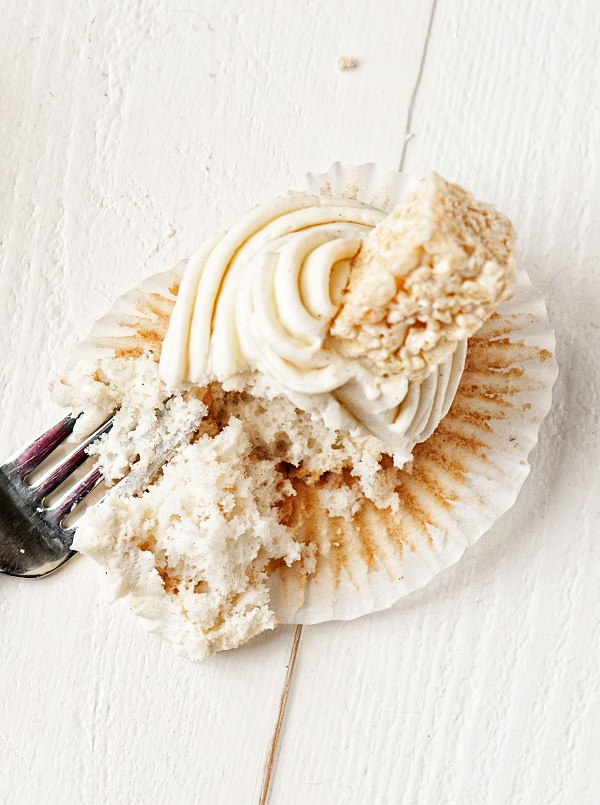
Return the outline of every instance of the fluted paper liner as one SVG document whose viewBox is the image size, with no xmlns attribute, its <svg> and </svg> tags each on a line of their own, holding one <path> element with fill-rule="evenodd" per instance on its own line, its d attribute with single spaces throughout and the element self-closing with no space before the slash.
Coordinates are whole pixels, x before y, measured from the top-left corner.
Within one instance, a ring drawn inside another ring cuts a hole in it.
<svg viewBox="0 0 600 805">
<path fill-rule="evenodd" d="M 536 443 L 539 426 L 550 408 L 552 386 L 558 372 L 554 354 L 555 341 L 542 296 L 533 288 L 525 271 L 519 268 L 516 288 L 511 298 L 500 305 L 495 315 L 469 341 L 465 370 L 452 407 L 433 435 L 415 448 L 412 466 L 408 471 L 397 471 L 397 489 L 402 503 L 400 511 L 379 510 L 367 499 L 352 521 L 329 517 L 319 502 L 316 489 L 298 481 L 285 522 L 293 529 L 297 540 L 316 545 L 317 567 L 309 578 L 294 566 L 272 564 L 270 580 L 272 605 L 280 623 L 314 623 L 334 619 L 350 619 L 388 607 L 403 596 L 428 583 L 436 574 L 458 561 L 465 549 L 479 539 L 513 504 L 529 471 L 528 455 Z M 157 360 L 185 265 L 185 260 L 169 272 L 152 277 L 116 301 L 110 312 L 96 323 L 74 357 L 112 355 L 134 358 L 151 348 Z M 416 181 L 406 174 L 390 172 L 376 165 L 350 166 L 337 162 L 324 174 L 307 174 L 305 188 L 309 193 L 350 197 L 388 211 L 415 188 Z"/>
</svg>

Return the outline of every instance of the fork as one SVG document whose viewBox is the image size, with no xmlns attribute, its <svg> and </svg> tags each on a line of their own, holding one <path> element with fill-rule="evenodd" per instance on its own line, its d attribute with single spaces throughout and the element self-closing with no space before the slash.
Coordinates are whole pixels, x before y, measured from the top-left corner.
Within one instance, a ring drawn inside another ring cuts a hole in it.
<svg viewBox="0 0 600 805">
<path fill-rule="evenodd" d="M 75 527 L 65 525 L 65 519 L 103 479 L 99 467 L 93 467 L 73 486 L 61 495 L 58 500 L 50 505 L 45 505 L 46 499 L 78 469 L 88 457 L 87 448 L 111 428 L 113 421 L 112 416 L 34 483 L 27 483 L 27 477 L 43 463 L 65 440 L 73 431 L 77 419 L 68 415 L 39 436 L 0 467 L 0 573 L 31 578 L 40 578 L 55 571 L 75 555 L 72 545 Z"/>
<path fill-rule="evenodd" d="M 33 483 L 28 483 L 28 478 L 66 439 L 73 431 L 77 418 L 67 416 L 35 439 L 0 467 L 0 573 L 29 578 L 41 578 L 57 570 L 77 553 L 71 548 L 77 523 L 68 525 L 67 516 L 84 501 L 103 479 L 100 467 L 94 467 L 69 489 L 61 494 L 59 488 L 88 458 L 88 448 L 113 426 L 114 413 L 105 422 L 54 466 Z M 135 462 L 124 477 L 107 491 L 106 495 L 133 496 L 141 493 L 178 448 L 190 440 L 202 415 L 192 406 L 181 418 L 173 434 L 155 448 L 151 462 Z M 49 503 L 48 497 L 57 490 L 60 496 L 55 502 Z M 160 417 L 166 414 L 166 404 L 160 412 Z"/>
</svg>

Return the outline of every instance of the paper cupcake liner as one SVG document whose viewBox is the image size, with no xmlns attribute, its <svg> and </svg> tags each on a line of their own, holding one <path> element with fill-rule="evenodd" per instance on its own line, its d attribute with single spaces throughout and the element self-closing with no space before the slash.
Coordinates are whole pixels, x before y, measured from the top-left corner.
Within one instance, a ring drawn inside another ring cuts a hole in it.
<svg viewBox="0 0 600 805">
<path fill-rule="evenodd" d="M 555 342 L 542 295 L 534 290 L 525 271 L 519 268 L 515 292 L 469 342 L 465 370 L 452 407 L 433 435 L 415 448 L 411 469 L 397 472 L 397 488 L 402 504 L 398 513 L 377 509 L 368 499 L 351 522 L 329 517 L 318 501 L 316 488 L 304 485 L 297 489 L 291 524 L 297 539 L 315 545 L 316 570 L 309 578 L 293 565 L 273 568 L 270 580 L 272 606 L 279 622 L 309 624 L 334 619 L 351 619 L 391 606 L 395 601 L 428 583 L 437 573 L 457 562 L 467 547 L 479 539 L 514 503 L 530 469 L 527 458 L 536 443 L 539 427 L 550 408 L 552 387 L 558 371 L 554 355 Z M 97 322 L 74 358 L 114 355 L 134 358 L 151 348 L 157 360 L 185 265 L 185 260 L 170 271 L 150 278 L 118 300 L 108 314 Z M 305 192 L 353 198 L 388 211 L 415 188 L 416 180 L 405 174 L 392 172 L 374 164 L 351 166 L 338 162 L 323 174 L 307 173 Z"/>
</svg>

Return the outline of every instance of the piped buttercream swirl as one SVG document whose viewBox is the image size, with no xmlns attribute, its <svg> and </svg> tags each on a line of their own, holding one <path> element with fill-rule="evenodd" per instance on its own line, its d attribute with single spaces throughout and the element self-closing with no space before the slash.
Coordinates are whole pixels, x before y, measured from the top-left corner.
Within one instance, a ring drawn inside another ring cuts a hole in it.
<svg viewBox="0 0 600 805">
<path fill-rule="evenodd" d="M 293 193 L 251 209 L 227 230 L 222 230 L 206 240 L 188 261 L 162 350 L 160 368 L 162 379 L 172 388 L 218 381 L 227 389 L 249 388 L 265 396 L 287 395 L 297 407 L 323 419 L 328 426 L 378 438 L 400 466 L 409 458 L 414 445 L 428 437 L 451 406 L 463 369 L 467 341 L 461 342 L 456 352 L 432 371 L 422 382 L 410 381 L 405 375 L 383 376 L 363 362 L 340 355 L 328 333 L 331 323 L 339 309 L 352 258 L 359 252 L 362 241 L 385 216 L 382 211 L 354 200 Z"/>
</svg>

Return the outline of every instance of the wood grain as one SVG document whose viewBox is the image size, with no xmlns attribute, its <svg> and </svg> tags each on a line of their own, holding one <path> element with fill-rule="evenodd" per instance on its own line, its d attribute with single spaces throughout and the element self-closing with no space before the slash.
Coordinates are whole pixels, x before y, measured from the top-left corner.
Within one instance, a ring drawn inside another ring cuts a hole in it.
<svg viewBox="0 0 600 805">
<path fill-rule="evenodd" d="M 206 233 L 247 206 L 301 183 L 305 170 L 324 170 L 332 161 L 398 163 L 430 17 L 430 2 L 393 0 L 312 2 L 194 0 L 175 5 L 162 0 L 73 2 L 69 0 L 4 0 L 0 33 L 0 299 L 2 307 L 0 451 L 6 455 L 57 415 L 45 389 L 80 337 L 119 293 L 186 256 Z M 292 645 L 293 629 L 283 628 L 238 651 L 199 666 L 177 657 L 155 637 L 147 637 L 123 607 L 107 603 L 96 565 L 78 558 L 59 575 L 37 583 L 0 577 L 0 803 L 146 804 L 167 802 L 236 805 L 257 802 Z M 334 68 L 341 54 L 358 58 L 361 66 L 344 74 Z M 277 798 L 295 796 L 282 779 Z"/>
<path fill-rule="evenodd" d="M 514 509 L 452 569 L 390 611 L 348 624 L 329 624 L 305 630 L 288 706 L 288 718 L 272 789 L 272 803 L 376 803 L 481 805 L 569 805 L 600 802 L 600 778 L 596 756 L 600 738 L 600 630 L 597 467 L 600 463 L 599 427 L 600 263 L 598 224 L 600 209 L 600 72 L 597 56 L 600 8 L 596 2 L 439 0 L 411 126 L 404 168 L 418 176 L 433 168 L 495 203 L 512 217 L 520 235 L 521 260 L 546 297 L 557 332 L 561 370 L 553 410 L 534 454 L 532 473 Z"/>
</svg>

